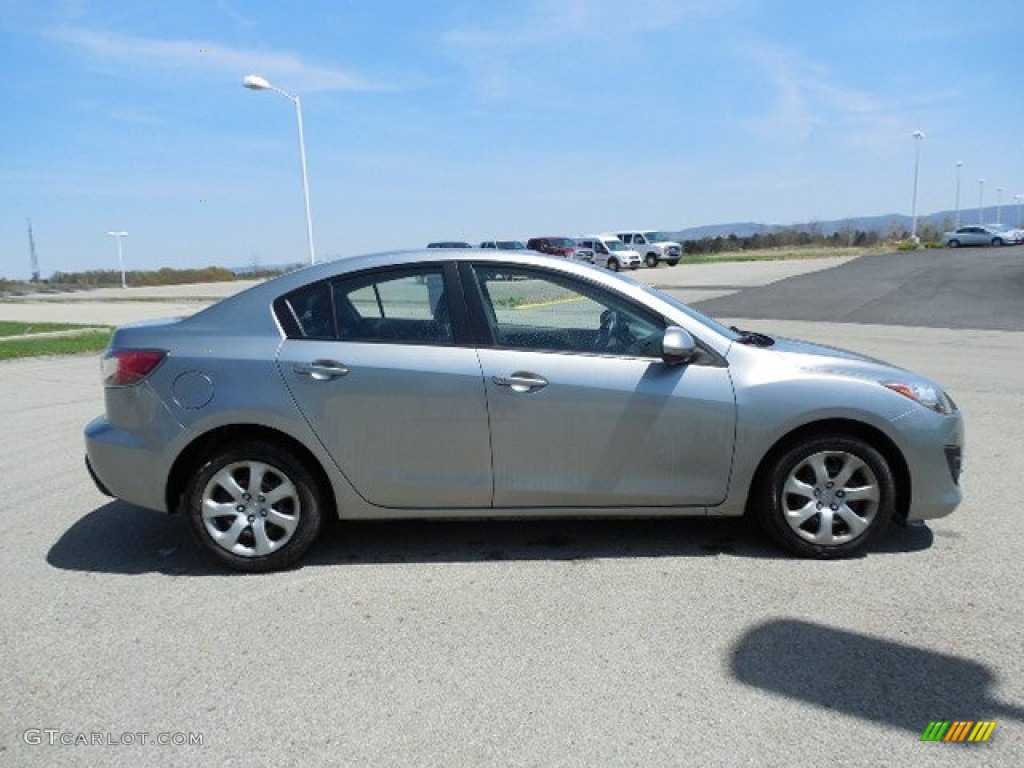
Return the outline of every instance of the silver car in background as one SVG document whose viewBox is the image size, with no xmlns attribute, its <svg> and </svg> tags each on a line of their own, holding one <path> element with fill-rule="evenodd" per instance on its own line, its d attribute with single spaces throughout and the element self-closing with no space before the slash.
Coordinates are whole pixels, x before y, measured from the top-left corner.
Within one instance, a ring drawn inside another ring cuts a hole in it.
<svg viewBox="0 0 1024 768">
<path fill-rule="evenodd" d="M 312 266 L 256 286 L 185 319 L 139 323 L 118 328 L 102 361 L 106 412 L 85 427 L 87 463 L 100 489 L 137 506 L 181 514 L 204 551 L 233 569 L 263 571 L 289 566 L 312 545 L 326 519 L 651 516 L 738 516 L 749 512 L 778 543 L 800 556 L 831 558 L 859 554 L 895 520 L 938 518 L 952 512 L 961 499 L 959 476 L 963 438 L 962 416 L 945 391 L 925 377 L 852 353 L 725 327 L 660 292 L 605 270 L 529 252 L 427 250 L 353 258 Z"/>
<path fill-rule="evenodd" d="M 1009 230 L 1001 227 L 977 225 L 973 226 L 963 226 L 951 232 L 944 233 L 942 243 L 947 247 L 954 248 L 966 246 L 1000 246 L 1017 244 L 1021 242 L 1018 230 Z"/>
</svg>

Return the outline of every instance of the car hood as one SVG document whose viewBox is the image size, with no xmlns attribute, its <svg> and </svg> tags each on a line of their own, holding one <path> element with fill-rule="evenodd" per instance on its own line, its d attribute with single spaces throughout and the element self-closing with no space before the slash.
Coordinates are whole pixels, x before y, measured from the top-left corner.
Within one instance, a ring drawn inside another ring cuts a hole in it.
<svg viewBox="0 0 1024 768">
<path fill-rule="evenodd" d="M 939 387 L 936 383 L 924 376 L 875 358 L 845 349 L 786 338 L 775 338 L 775 342 L 772 346 L 763 348 L 763 351 L 777 355 L 783 358 L 794 367 L 810 372 L 843 376 L 879 381 L 888 381 L 897 380 L 909 383 L 919 383 Z"/>
</svg>

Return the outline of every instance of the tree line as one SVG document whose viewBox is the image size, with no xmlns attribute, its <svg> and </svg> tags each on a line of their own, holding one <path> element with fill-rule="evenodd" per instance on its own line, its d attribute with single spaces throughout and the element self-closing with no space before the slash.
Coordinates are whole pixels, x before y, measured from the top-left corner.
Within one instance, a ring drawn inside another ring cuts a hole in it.
<svg viewBox="0 0 1024 768">
<path fill-rule="evenodd" d="M 887 243 L 898 243 L 911 241 L 911 232 L 898 223 L 893 223 L 887 232 L 849 228 L 840 229 L 827 234 L 813 225 L 806 229 L 789 228 L 771 232 L 757 233 L 747 236 L 732 234 L 682 241 L 688 254 L 695 255 L 710 255 L 735 252 L 807 247 L 812 246 L 835 248 L 861 248 L 872 247 Z M 944 232 L 928 222 L 920 222 L 917 231 L 919 239 L 924 244 L 938 244 Z M 948 228 L 953 227 L 950 221 Z"/>
</svg>

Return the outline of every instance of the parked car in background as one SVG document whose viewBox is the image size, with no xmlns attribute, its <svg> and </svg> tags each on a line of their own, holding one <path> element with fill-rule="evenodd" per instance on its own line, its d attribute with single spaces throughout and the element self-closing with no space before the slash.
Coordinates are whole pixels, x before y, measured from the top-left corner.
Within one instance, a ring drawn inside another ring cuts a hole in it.
<svg viewBox="0 0 1024 768">
<path fill-rule="evenodd" d="M 606 234 L 607 235 L 589 236 L 575 239 L 581 246 L 591 249 L 594 253 L 594 264 L 602 265 L 613 271 L 619 271 L 624 268 L 637 269 L 643 262 L 639 253 L 631 249 L 615 236 Z"/>
<path fill-rule="evenodd" d="M 558 236 L 530 238 L 527 242 L 528 249 L 573 260 L 582 261 L 594 264 L 595 256 L 593 249 L 582 246 L 573 238 Z"/>
<path fill-rule="evenodd" d="M 682 244 L 673 240 L 667 233 L 651 230 L 617 232 L 618 238 L 623 241 L 626 245 L 640 253 L 646 265 L 651 268 L 657 267 L 659 262 L 664 261 L 670 266 L 675 266 L 680 260 L 684 252 Z"/>
<path fill-rule="evenodd" d="M 1009 234 L 1007 230 L 989 226 L 975 225 L 961 227 L 951 232 L 944 233 L 942 242 L 946 247 L 955 248 L 965 246 L 1000 246 L 1017 243 L 1016 235 Z"/>
<path fill-rule="evenodd" d="M 1013 244 L 1020 244 L 1024 243 L 1024 228 L 1016 227 L 1018 228 L 1010 228 L 1005 231 Z"/>
<path fill-rule="evenodd" d="M 482 249 L 511 250 L 527 250 L 527 246 L 520 241 L 514 240 L 503 240 L 497 241 L 494 240 L 481 242 L 479 246 Z"/>
<path fill-rule="evenodd" d="M 439 241 L 428 243 L 427 248 L 436 249 L 434 248 L 457 249 L 468 249 L 473 247 L 470 243 L 462 241 Z"/>
<path fill-rule="evenodd" d="M 329 518 L 350 519 L 669 516 L 738 517 L 749 512 L 778 544 L 804 557 L 837 558 L 860 554 L 894 522 L 948 516 L 962 499 L 959 479 L 963 433 L 962 415 L 941 387 L 925 377 L 849 352 L 723 326 L 649 286 L 586 265 L 530 251 L 392 252 L 316 264 L 259 284 L 188 317 L 132 324 L 115 330 L 101 367 L 105 412 L 85 427 L 87 465 L 100 490 L 136 506 L 181 515 L 200 548 L 221 564 L 246 572 L 287 568 L 308 550 Z M 135 526 L 120 509 L 117 525 Z"/>
</svg>

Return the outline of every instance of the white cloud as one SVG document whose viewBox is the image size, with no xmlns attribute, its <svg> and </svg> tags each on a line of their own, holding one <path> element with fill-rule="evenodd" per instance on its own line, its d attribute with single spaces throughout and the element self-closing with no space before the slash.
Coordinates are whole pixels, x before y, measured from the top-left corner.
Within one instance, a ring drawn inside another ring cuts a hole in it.
<svg viewBox="0 0 1024 768">
<path fill-rule="evenodd" d="M 243 50 L 204 40 L 165 40 L 107 33 L 84 29 L 64 27 L 53 32 L 55 38 L 101 62 L 125 64 L 138 67 L 198 72 L 216 70 L 236 79 L 254 72 L 262 75 L 285 88 L 304 92 L 327 91 L 370 91 L 389 90 L 385 86 L 341 69 L 313 65 L 290 53 Z"/>
<path fill-rule="evenodd" d="M 451 55 L 467 72 L 480 95 L 486 99 L 505 98 L 535 83 L 538 69 L 550 71 L 550 63 L 564 57 L 580 61 L 592 59 L 606 61 L 609 56 L 632 51 L 645 52 L 651 34 L 671 32 L 685 23 L 698 18 L 724 18 L 748 4 L 750 0 L 634 0 L 626 4 L 620 0 L 536 0 L 525 7 L 517 6 L 506 14 L 496 13 L 492 5 L 480 4 L 480 20 L 467 20 L 443 34 L 441 38 Z"/>
<path fill-rule="evenodd" d="M 882 99 L 866 91 L 843 86 L 834 82 L 828 69 L 792 51 L 770 46 L 744 49 L 758 69 L 766 75 L 774 88 L 774 101 L 767 114 L 752 120 L 753 129 L 767 138 L 803 141 L 826 129 L 846 142 L 860 144 L 871 143 L 871 137 L 877 135 L 892 136 L 901 130 L 902 122 Z"/>
</svg>

